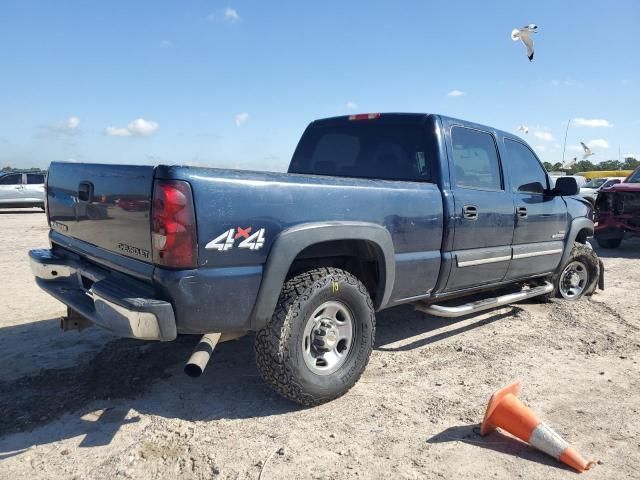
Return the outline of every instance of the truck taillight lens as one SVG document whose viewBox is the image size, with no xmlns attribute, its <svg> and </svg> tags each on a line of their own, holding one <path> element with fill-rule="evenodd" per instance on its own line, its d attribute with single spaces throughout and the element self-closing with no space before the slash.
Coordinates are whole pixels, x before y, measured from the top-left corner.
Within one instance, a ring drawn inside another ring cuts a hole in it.
<svg viewBox="0 0 640 480">
<path fill-rule="evenodd" d="M 44 189 L 44 208 L 47 220 L 47 222 L 50 228 L 50 218 L 48 204 L 48 175 L 45 176 Z"/>
<path fill-rule="evenodd" d="M 192 268 L 196 266 L 197 258 L 197 237 L 196 224 L 191 187 L 187 182 L 175 180 L 156 180 L 153 189 L 152 218 L 152 242 L 153 260 L 155 264 L 172 268 Z"/>
</svg>

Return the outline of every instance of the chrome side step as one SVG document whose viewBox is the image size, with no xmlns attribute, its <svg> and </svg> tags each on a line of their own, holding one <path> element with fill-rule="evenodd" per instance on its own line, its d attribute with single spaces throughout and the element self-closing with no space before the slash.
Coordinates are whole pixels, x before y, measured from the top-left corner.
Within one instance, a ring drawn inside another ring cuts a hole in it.
<svg viewBox="0 0 640 480">
<path fill-rule="evenodd" d="M 518 292 L 490 298 L 468 303 L 463 305 L 450 307 L 446 306 L 432 304 L 418 303 L 415 305 L 415 309 L 431 315 L 442 317 L 453 318 L 471 314 L 513 303 L 534 297 L 550 293 L 553 291 L 553 285 L 546 281 L 543 285 Z"/>
</svg>

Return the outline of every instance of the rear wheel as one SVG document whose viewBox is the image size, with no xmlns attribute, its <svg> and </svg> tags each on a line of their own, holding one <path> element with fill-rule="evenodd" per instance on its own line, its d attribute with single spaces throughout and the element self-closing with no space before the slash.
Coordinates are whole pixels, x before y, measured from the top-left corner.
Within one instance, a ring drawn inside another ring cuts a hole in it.
<svg viewBox="0 0 640 480">
<path fill-rule="evenodd" d="M 270 322 L 257 333 L 255 346 L 257 366 L 261 377 L 280 394 L 289 399 L 306 406 L 318 405 L 343 395 L 356 383 L 367 365 L 373 346 L 375 330 L 375 318 L 373 306 L 366 288 L 354 275 L 336 268 L 318 268 L 298 275 L 287 281 L 282 289 L 276 310 Z"/>
</svg>

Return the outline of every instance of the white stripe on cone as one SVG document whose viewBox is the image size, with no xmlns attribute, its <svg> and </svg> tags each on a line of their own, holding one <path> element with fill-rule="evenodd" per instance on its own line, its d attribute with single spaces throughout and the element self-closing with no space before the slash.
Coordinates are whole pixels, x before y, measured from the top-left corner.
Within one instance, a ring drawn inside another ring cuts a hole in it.
<svg viewBox="0 0 640 480">
<path fill-rule="evenodd" d="M 564 451 L 569 447 L 569 444 L 564 440 L 545 423 L 540 423 L 533 431 L 529 440 L 530 445 L 538 449 L 559 460 Z"/>
</svg>

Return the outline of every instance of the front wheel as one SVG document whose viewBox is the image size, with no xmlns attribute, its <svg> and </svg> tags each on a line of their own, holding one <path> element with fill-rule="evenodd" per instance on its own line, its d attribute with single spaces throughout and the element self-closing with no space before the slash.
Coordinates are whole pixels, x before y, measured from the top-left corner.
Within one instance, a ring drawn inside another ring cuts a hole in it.
<svg viewBox="0 0 640 480">
<path fill-rule="evenodd" d="M 366 367 L 373 347 L 375 331 L 375 314 L 369 294 L 364 285 L 352 274 L 336 268 L 318 268 L 298 275 L 288 280 L 283 287 L 276 310 L 270 322 L 257 333 L 255 346 L 257 366 L 262 379 L 284 397 L 306 406 L 314 406 L 334 399 L 346 393 L 357 381 Z"/>
<path fill-rule="evenodd" d="M 554 289 L 548 297 L 556 297 L 568 300 L 576 300 L 584 296 L 591 296 L 597 287 L 600 274 L 600 262 L 594 250 L 586 245 L 575 243 L 568 259 L 561 268 L 560 273 L 555 275 L 552 279 Z"/>
</svg>

